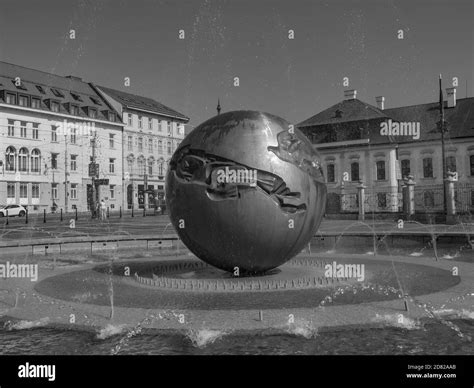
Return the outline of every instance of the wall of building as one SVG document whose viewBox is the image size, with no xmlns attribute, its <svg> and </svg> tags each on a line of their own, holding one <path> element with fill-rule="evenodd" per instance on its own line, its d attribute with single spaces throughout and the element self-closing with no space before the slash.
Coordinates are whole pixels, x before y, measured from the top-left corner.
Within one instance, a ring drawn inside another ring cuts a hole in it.
<svg viewBox="0 0 474 388">
<path fill-rule="evenodd" d="M 109 186 L 100 188 L 100 198 L 106 198 L 111 208 L 121 206 L 123 196 L 122 181 L 122 137 L 121 122 L 117 125 L 97 120 L 86 120 L 29 109 L 24 111 L 19 107 L 11 107 L 0 103 L 0 129 L 1 149 L 0 158 L 2 162 L 0 180 L 0 198 L 2 203 L 18 203 L 27 205 L 30 212 L 50 211 L 54 205 L 65 210 L 65 179 L 67 171 L 68 185 L 67 210 L 71 211 L 75 207 L 80 211 L 87 211 L 87 184 L 91 183 L 88 173 L 88 167 L 92 153 L 90 140 L 92 131 L 96 129 L 98 140 L 97 153 L 97 162 L 100 166 L 100 178 L 108 178 L 113 186 L 115 198 L 111 198 Z M 14 171 L 8 171 L 6 161 L 6 149 L 11 146 L 16 150 L 16 163 Z M 28 171 L 19 171 L 18 158 L 21 148 L 28 150 Z M 39 172 L 32 171 L 31 158 L 34 149 L 40 152 Z M 74 126 L 76 130 L 75 145 L 69 133 L 63 134 L 62 128 L 66 127 L 64 120 Z M 8 184 L 15 186 L 15 198 L 8 198 Z M 27 194 L 25 198 L 20 198 L 20 186 L 27 186 Z M 39 185 L 39 198 L 33 198 L 33 185 Z M 76 171 L 71 168 L 71 155 L 76 156 Z M 57 168 L 52 167 L 52 154 L 57 154 Z M 109 171 L 110 158 L 115 160 L 114 173 Z M 33 138 L 33 123 L 37 124 L 38 138 Z M 26 136 L 22 137 L 21 128 L 22 122 L 26 123 Z M 14 127 L 14 137 L 9 134 L 9 121 Z M 53 126 L 57 127 L 56 139 L 52 137 Z M 113 148 L 110 143 L 109 135 L 114 135 Z M 67 166 L 65 165 L 66 151 L 67 149 Z M 52 194 L 57 191 L 56 199 Z"/>
</svg>

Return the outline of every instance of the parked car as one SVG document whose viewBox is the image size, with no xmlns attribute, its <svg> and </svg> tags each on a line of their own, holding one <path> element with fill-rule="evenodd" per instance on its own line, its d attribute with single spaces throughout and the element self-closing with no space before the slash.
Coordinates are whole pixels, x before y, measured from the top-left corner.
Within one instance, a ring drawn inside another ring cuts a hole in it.
<svg viewBox="0 0 474 388">
<path fill-rule="evenodd" d="M 24 206 L 20 205 L 4 205 L 0 206 L 0 217 L 4 217 L 7 216 L 7 212 L 8 213 L 8 217 L 17 216 L 22 217 L 26 215 L 26 209 Z"/>
</svg>

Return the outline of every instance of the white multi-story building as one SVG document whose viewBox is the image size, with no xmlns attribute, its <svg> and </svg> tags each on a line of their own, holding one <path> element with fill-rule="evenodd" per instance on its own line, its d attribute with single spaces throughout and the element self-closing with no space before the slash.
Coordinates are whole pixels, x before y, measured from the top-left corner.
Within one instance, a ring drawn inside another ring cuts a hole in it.
<svg viewBox="0 0 474 388">
<path fill-rule="evenodd" d="M 123 175 L 125 195 L 124 199 L 126 208 L 154 208 L 158 201 L 164 200 L 165 178 L 170 158 L 185 136 L 185 124 L 190 120 L 186 116 L 152 99 L 96 85 L 96 90 L 122 115 L 124 126 L 123 141 L 122 145 L 123 153 Z"/>
<path fill-rule="evenodd" d="M 92 179 L 89 175 L 89 166 L 94 151 L 90 141 L 96 137 L 96 161 L 99 165 L 99 178 L 109 179 L 107 183 L 96 187 L 96 200 L 105 199 L 111 209 L 118 208 L 122 203 L 122 134 L 124 125 L 117 111 L 89 84 L 76 77 L 70 76 L 63 77 L 7 63 L 0 62 L 0 173 L 0 202 L 4 204 L 16 203 L 26 205 L 31 212 L 55 209 L 86 211 L 92 203 Z"/>
<path fill-rule="evenodd" d="M 443 210 L 443 167 L 441 137 L 439 128 L 440 114 L 440 103 L 436 102 L 385 109 L 385 97 L 376 97 L 376 107 L 356 98 L 356 90 L 345 90 L 344 100 L 298 124 L 298 128 L 302 130 L 312 142 L 321 155 L 329 193 L 327 207 L 327 213 L 358 213 L 358 187 L 361 181 L 367 187 L 365 206 L 367 212 L 396 213 L 402 210 L 402 188 L 405 178 L 412 176 L 415 182 L 415 206 L 418 213 L 435 213 Z M 445 170 L 455 175 L 456 210 L 460 213 L 474 213 L 474 98 L 456 99 L 456 88 L 447 88 L 446 93 L 447 99 L 442 102 L 448 130 L 445 136 Z"/>
</svg>

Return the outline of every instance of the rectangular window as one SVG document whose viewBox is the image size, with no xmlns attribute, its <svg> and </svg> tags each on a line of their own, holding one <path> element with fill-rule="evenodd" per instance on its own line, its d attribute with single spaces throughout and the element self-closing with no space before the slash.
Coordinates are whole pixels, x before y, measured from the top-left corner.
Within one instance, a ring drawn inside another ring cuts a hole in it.
<svg viewBox="0 0 474 388">
<path fill-rule="evenodd" d="M 29 99 L 28 97 L 23 95 L 19 95 L 18 99 L 18 103 L 20 106 L 27 107 L 29 106 Z"/>
<path fill-rule="evenodd" d="M 115 198 L 115 185 L 110 185 L 110 198 L 113 199 Z"/>
<path fill-rule="evenodd" d="M 128 136 L 127 141 L 128 150 L 131 151 L 133 148 L 133 140 L 132 136 Z"/>
<path fill-rule="evenodd" d="M 51 140 L 52 142 L 56 142 L 58 141 L 57 138 L 57 126 L 52 125 L 51 130 Z"/>
<path fill-rule="evenodd" d="M 148 149 L 149 153 L 153 153 L 153 140 L 151 139 L 149 139 L 148 144 Z"/>
<path fill-rule="evenodd" d="M 82 102 L 83 101 L 80 95 L 76 94 L 77 93 L 70 92 L 71 96 L 75 99 L 74 100 Z"/>
<path fill-rule="evenodd" d="M 133 125 L 133 119 L 132 114 L 129 113 L 128 116 L 128 125 L 131 126 Z"/>
<path fill-rule="evenodd" d="M 109 173 L 115 173 L 115 160 L 114 158 L 110 158 L 109 161 Z"/>
<path fill-rule="evenodd" d="M 139 152 L 143 152 L 143 138 L 139 137 L 138 140 L 138 150 Z"/>
<path fill-rule="evenodd" d="M 88 109 L 89 117 L 95 119 L 97 116 L 97 110 L 94 108 L 90 108 Z"/>
<path fill-rule="evenodd" d="M 433 169 L 432 158 L 424 158 L 423 161 L 423 174 L 424 178 L 433 178 Z"/>
<path fill-rule="evenodd" d="M 54 88 L 51 88 L 52 93 L 57 97 L 64 98 L 64 94 L 58 90 Z"/>
<path fill-rule="evenodd" d="M 148 120 L 148 126 L 149 130 L 152 130 L 153 128 L 153 120 L 154 119 L 150 118 Z"/>
<path fill-rule="evenodd" d="M 385 180 L 386 178 L 386 172 L 385 165 L 385 161 L 377 161 L 376 164 L 376 174 L 377 180 Z"/>
<path fill-rule="evenodd" d="M 20 183 L 20 199 L 28 199 L 28 184 L 26 183 Z"/>
<path fill-rule="evenodd" d="M 41 105 L 41 100 L 38 98 L 32 97 L 31 102 L 31 107 L 35 109 L 40 109 Z"/>
<path fill-rule="evenodd" d="M 167 131 L 169 136 L 173 135 L 172 134 L 172 122 L 167 122 Z"/>
<path fill-rule="evenodd" d="M 9 182 L 7 185 L 7 198 L 11 199 L 15 199 L 15 183 Z"/>
<path fill-rule="evenodd" d="M 77 129 L 75 128 L 71 128 L 71 133 L 70 138 L 71 144 L 76 144 L 77 136 L 76 137 L 77 133 Z"/>
<path fill-rule="evenodd" d="M 138 116 L 138 128 L 141 129 L 142 129 L 143 125 L 143 121 L 142 116 Z"/>
<path fill-rule="evenodd" d="M 411 174 L 410 161 L 409 159 L 405 159 L 401 161 L 401 171 L 402 179 L 404 179 L 410 175 Z"/>
<path fill-rule="evenodd" d="M 77 169 L 77 155 L 71 155 L 71 159 L 70 164 L 71 171 L 76 171 Z"/>
<path fill-rule="evenodd" d="M 109 112 L 108 115 L 108 120 L 112 122 L 115 122 L 115 117 L 116 117 L 114 112 Z"/>
<path fill-rule="evenodd" d="M 71 192 L 70 190 L 71 199 L 77 199 L 77 184 L 71 184 Z"/>
<path fill-rule="evenodd" d="M 52 113 L 53 112 L 54 112 L 58 113 L 59 111 L 59 103 L 54 101 L 51 101 L 50 105 Z"/>
<path fill-rule="evenodd" d="M 73 115 L 79 116 L 80 110 L 79 112 L 79 107 L 76 105 L 71 105 L 70 108 L 70 113 Z"/>
<path fill-rule="evenodd" d="M 112 150 L 114 147 L 114 136 L 116 135 L 112 134 L 109 134 L 109 146 Z"/>
<path fill-rule="evenodd" d="M 58 184 L 56 183 L 52 183 L 51 186 L 51 191 L 52 199 L 58 199 Z"/>
<path fill-rule="evenodd" d="M 15 136 L 15 125 L 14 120 L 10 120 L 9 118 L 8 123 L 8 136 Z"/>
<path fill-rule="evenodd" d="M 351 164 L 351 180 L 354 181 L 358 181 L 360 180 L 359 171 L 359 164 L 358 162 L 354 162 L 352 163 Z"/>
<path fill-rule="evenodd" d="M 57 169 L 58 167 L 58 153 L 51 153 L 51 168 L 53 169 Z"/>
<path fill-rule="evenodd" d="M 331 183 L 335 182 L 335 165 L 333 164 L 328 164 L 327 167 L 327 180 L 330 184 Z"/>
<path fill-rule="evenodd" d="M 457 171 L 456 160 L 455 156 L 450 156 L 446 157 L 446 171 L 449 172 L 455 172 Z"/>
<path fill-rule="evenodd" d="M 40 185 L 37 183 L 33 183 L 32 186 L 32 199 L 39 199 L 40 197 Z"/>
<path fill-rule="evenodd" d="M 9 104 L 16 104 L 16 96 L 15 94 L 7 93 L 6 96 L 6 103 Z"/>
<path fill-rule="evenodd" d="M 169 154 L 173 153 L 172 152 L 171 142 L 167 142 L 167 153 Z"/>
<path fill-rule="evenodd" d="M 40 139 L 39 138 L 39 124 L 37 123 L 33 123 L 32 132 L 32 138 L 36 140 Z"/>
<path fill-rule="evenodd" d="M 21 137 L 26 138 L 27 136 L 27 123 L 22 121 L 21 123 L 20 121 L 20 135 Z"/>
</svg>

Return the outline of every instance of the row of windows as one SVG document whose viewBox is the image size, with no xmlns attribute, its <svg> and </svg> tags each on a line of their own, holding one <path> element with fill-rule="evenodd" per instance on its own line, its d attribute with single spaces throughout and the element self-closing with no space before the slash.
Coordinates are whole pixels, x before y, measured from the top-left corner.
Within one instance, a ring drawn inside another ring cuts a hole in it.
<svg viewBox="0 0 474 388">
<path fill-rule="evenodd" d="M 147 175 L 153 175 L 154 160 L 152 159 L 145 160 L 145 158 L 137 158 L 138 175 L 144 175 L 146 171 Z M 157 172 L 159 176 L 164 176 L 164 162 L 157 162 L 157 168 L 158 168 Z M 134 158 L 128 158 L 127 163 L 128 171 L 133 173 L 134 169 Z"/>
<path fill-rule="evenodd" d="M 15 148 L 13 146 L 9 146 L 6 150 L 5 156 L 6 164 L 5 171 L 13 172 L 17 171 L 22 172 L 41 173 L 41 152 L 37 149 L 33 149 L 30 154 L 27 148 L 23 147 L 17 153 Z M 71 154 L 69 155 L 70 161 L 70 171 L 77 171 L 78 163 L 78 155 Z M 58 169 L 58 161 L 59 153 L 51 153 L 51 169 Z M 109 158 L 109 173 L 115 173 L 115 158 Z"/>
<path fill-rule="evenodd" d="M 423 168 L 423 178 L 433 178 L 433 159 L 429 157 L 430 158 L 423 158 L 422 162 Z M 386 165 L 385 161 L 376 161 L 376 180 L 386 180 Z M 358 161 L 350 164 L 350 181 L 360 181 L 360 169 Z M 400 164 L 401 166 L 401 175 L 403 179 L 411 175 L 411 161 L 408 159 L 403 159 Z M 335 164 L 331 163 L 326 166 L 327 180 L 330 184 L 336 182 L 335 169 Z M 448 156 L 446 159 L 446 168 L 448 172 L 457 172 L 457 167 L 455 156 Z M 474 155 L 470 155 L 470 175 L 474 177 Z"/>
<path fill-rule="evenodd" d="M 7 104 L 18 105 L 24 107 L 30 107 L 34 109 L 41 109 L 42 98 L 24 94 L 9 92 L 5 92 L 4 99 Z M 80 116 L 80 105 L 69 103 L 64 103 L 64 107 L 69 114 L 76 116 Z M 60 112 L 60 102 L 53 99 L 45 99 L 44 102 L 49 109 L 53 112 L 58 113 Z M 96 119 L 98 115 L 98 111 L 97 108 L 90 106 L 84 106 L 83 109 L 90 118 Z M 103 113 L 104 113 L 109 121 L 116 122 L 116 113 L 106 109 Z M 64 95 L 58 89 L 51 88 L 52 93 L 59 98 L 64 98 Z M 92 103 L 101 106 L 102 104 L 96 97 L 89 97 Z M 71 94 L 76 101 L 83 101 L 79 95 L 71 92 Z M 37 85 L 38 90 L 43 94 L 45 94 L 44 90 L 41 86 Z"/>
<path fill-rule="evenodd" d="M 28 132 L 31 131 L 31 138 L 37 140 L 39 139 L 39 123 L 28 123 L 24 121 L 19 121 L 19 126 L 15 125 L 15 121 L 8 119 L 8 136 L 12 137 L 19 136 L 23 138 L 28 138 Z"/>
<path fill-rule="evenodd" d="M 7 198 L 15 200 L 16 196 L 16 184 L 13 182 L 7 182 Z M 19 199 L 28 199 L 28 183 L 19 183 Z M 31 183 L 31 199 L 40 199 L 40 183 Z M 78 184 L 70 184 L 69 193 L 69 198 L 73 200 L 78 199 Z M 52 199 L 58 199 L 58 183 L 51 183 L 51 195 Z M 115 199 L 115 185 L 109 185 L 110 193 L 110 199 Z"/>
<path fill-rule="evenodd" d="M 149 117 L 145 117 L 137 114 L 138 129 L 144 129 L 153 130 L 154 128 L 153 124 L 155 119 Z M 172 132 L 173 122 L 164 120 L 156 120 L 158 124 L 158 129 L 160 132 L 166 129 L 169 136 L 172 136 Z M 128 126 L 133 126 L 133 115 L 129 113 L 124 115 L 124 123 L 128 124 Z M 176 123 L 179 135 L 184 135 L 184 125 L 180 123 Z"/>
<path fill-rule="evenodd" d="M 163 141 L 159 139 L 156 143 L 151 138 L 147 140 L 148 146 L 148 152 L 153 154 L 154 150 L 154 144 L 157 144 L 156 145 L 158 149 L 158 153 L 162 153 L 164 151 L 163 146 Z M 144 138 L 142 137 L 138 137 L 137 140 L 137 146 L 138 152 L 143 152 L 144 146 Z M 129 135 L 127 138 L 127 147 L 129 151 L 133 151 L 133 137 Z M 173 151 L 172 146 L 172 142 L 167 140 L 166 145 L 166 152 L 171 155 Z M 177 148 L 179 145 L 179 143 L 177 143 Z"/>
</svg>

